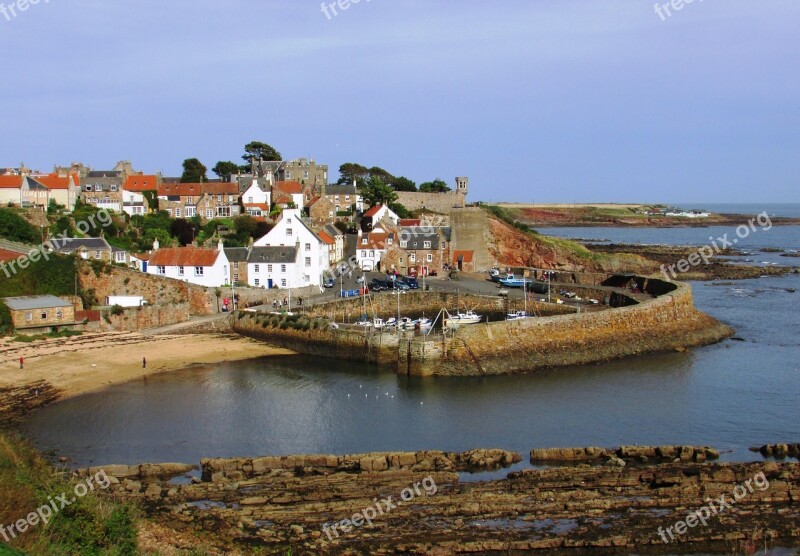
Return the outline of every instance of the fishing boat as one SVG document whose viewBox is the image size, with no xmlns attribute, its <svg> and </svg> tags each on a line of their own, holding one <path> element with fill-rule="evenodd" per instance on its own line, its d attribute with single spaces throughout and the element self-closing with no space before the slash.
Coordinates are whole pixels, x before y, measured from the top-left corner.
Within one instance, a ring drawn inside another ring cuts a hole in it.
<svg viewBox="0 0 800 556">
<path fill-rule="evenodd" d="M 498 281 L 504 277 L 504 276 L 497 268 L 493 268 L 488 271 L 488 272 L 490 279 L 494 282 L 500 282 Z"/>
<path fill-rule="evenodd" d="M 532 317 L 528 314 L 527 311 L 522 310 L 518 310 L 511 313 L 507 314 L 506 320 L 509 321 L 520 320 Z"/>
<path fill-rule="evenodd" d="M 413 321 L 413 328 L 419 327 L 421 329 L 430 329 L 433 325 L 433 320 L 423 317 Z"/>
<path fill-rule="evenodd" d="M 396 318 L 395 317 L 391 317 L 385 321 L 384 326 L 384 327 L 388 328 L 392 328 L 396 326 L 397 326 L 398 322 Z"/>
<path fill-rule="evenodd" d="M 414 325 L 414 321 L 411 318 L 407 317 L 401 317 L 397 323 L 398 328 L 403 329 L 413 329 Z"/>
<path fill-rule="evenodd" d="M 471 310 L 469 310 L 465 313 L 458 313 L 454 315 L 447 314 L 447 316 L 444 320 L 444 325 L 446 328 L 455 327 L 462 325 L 477 324 L 481 322 L 482 316 L 475 313 Z"/>
<path fill-rule="evenodd" d="M 372 326 L 376 329 L 380 329 L 385 328 L 386 324 L 383 319 L 379 318 L 375 318 L 372 323 Z"/>
</svg>

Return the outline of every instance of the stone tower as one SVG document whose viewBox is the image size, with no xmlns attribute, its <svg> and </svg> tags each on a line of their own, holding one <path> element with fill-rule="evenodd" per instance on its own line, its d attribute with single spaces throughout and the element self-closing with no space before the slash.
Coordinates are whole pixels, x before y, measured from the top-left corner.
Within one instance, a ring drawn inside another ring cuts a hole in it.
<svg viewBox="0 0 800 556">
<path fill-rule="evenodd" d="M 468 194 L 469 184 L 469 177 L 456 177 L 456 190 L 457 194 L 462 195 L 462 206 L 466 205 L 466 198 Z"/>
</svg>

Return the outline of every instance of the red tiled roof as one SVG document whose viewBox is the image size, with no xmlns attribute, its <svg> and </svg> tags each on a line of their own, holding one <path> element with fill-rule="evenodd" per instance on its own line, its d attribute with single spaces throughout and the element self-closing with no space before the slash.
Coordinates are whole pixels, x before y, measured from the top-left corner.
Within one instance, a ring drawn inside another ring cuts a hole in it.
<svg viewBox="0 0 800 556">
<path fill-rule="evenodd" d="M 217 259 L 220 253 L 217 249 L 213 249 L 192 247 L 185 247 L 181 248 L 168 248 L 160 249 L 152 253 L 150 259 L 151 266 L 201 266 L 206 267 L 213 266 Z"/>
<path fill-rule="evenodd" d="M 382 205 L 376 205 L 369 209 L 364 215 L 366 217 L 371 217 L 376 215 L 383 207 Z"/>
<path fill-rule="evenodd" d="M 389 237 L 393 237 L 394 234 L 388 233 L 378 233 L 374 232 L 367 235 L 368 242 L 367 246 L 372 249 L 384 249 L 386 245 L 386 241 Z M 359 243 L 357 248 L 363 248 L 363 244 Z"/>
<path fill-rule="evenodd" d="M 256 208 L 269 212 L 269 205 L 265 203 L 244 203 L 244 207 L 247 208 Z"/>
<path fill-rule="evenodd" d="M 11 251 L 4 249 L 0 249 L 0 262 L 7 262 L 16 259 L 24 254 L 18 252 Z"/>
<path fill-rule="evenodd" d="M 288 194 L 280 193 L 273 199 L 273 203 L 276 204 L 287 204 L 292 203 L 294 202 L 293 198 L 289 195 Z"/>
<path fill-rule="evenodd" d="M 313 205 L 318 201 L 319 201 L 321 197 L 319 196 L 315 196 L 309 201 L 304 205 L 307 207 L 309 207 Z"/>
<path fill-rule="evenodd" d="M 145 261 L 149 261 L 150 257 L 151 256 L 147 253 L 140 253 L 136 254 L 132 254 L 131 256 L 139 260 Z"/>
<path fill-rule="evenodd" d="M 127 177 L 126 181 L 122 189 L 133 192 L 153 191 L 157 190 L 157 176 L 153 175 L 133 175 Z"/>
<path fill-rule="evenodd" d="M 70 176 L 60 176 L 56 174 L 48 174 L 50 175 L 30 176 L 36 181 L 51 190 L 65 190 L 69 188 L 70 184 Z M 79 179 L 77 175 L 71 175 L 76 186 L 79 185 Z"/>
<path fill-rule="evenodd" d="M 12 175 L 8 176 L 2 175 L 4 176 L 0 176 L 0 188 L 5 189 L 17 189 L 21 187 L 22 181 L 22 176 L 16 176 Z"/>
<path fill-rule="evenodd" d="M 329 245 L 335 245 L 335 240 L 329 235 L 325 232 L 321 231 L 317 234 L 321 240 L 325 243 Z"/>
<path fill-rule="evenodd" d="M 298 182 L 294 181 L 277 181 L 273 189 L 279 192 L 287 194 L 301 194 L 303 189 L 302 185 Z"/>
<path fill-rule="evenodd" d="M 458 250 L 453 252 L 453 262 L 457 264 L 459 257 L 463 256 L 463 263 L 472 263 L 473 261 L 474 252 L 471 250 Z"/>
<path fill-rule="evenodd" d="M 397 224 L 401 227 L 409 227 L 420 226 L 422 221 L 420 220 L 422 219 L 400 219 Z"/>
<path fill-rule="evenodd" d="M 220 182 L 206 183 L 162 183 L 158 190 L 158 195 L 165 196 L 195 197 L 204 194 L 216 195 L 223 194 L 232 194 L 239 195 L 238 185 L 234 183 Z"/>
</svg>

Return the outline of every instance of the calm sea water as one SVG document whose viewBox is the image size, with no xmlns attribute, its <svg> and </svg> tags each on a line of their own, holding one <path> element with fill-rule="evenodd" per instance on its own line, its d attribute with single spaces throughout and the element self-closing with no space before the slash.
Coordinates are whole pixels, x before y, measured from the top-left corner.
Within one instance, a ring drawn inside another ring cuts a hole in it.
<svg viewBox="0 0 800 556">
<path fill-rule="evenodd" d="M 577 368 L 566 368 L 522 376 L 412 379 L 361 365 L 295 355 L 200 367 L 141 380 L 63 402 L 32 414 L 23 427 L 40 448 L 69 456 L 77 465 L 155 461 L 199 462 L 199 458 L 302 453 L 348 453 L 370 451 L 431 449 L 464 450 L 479 447 L 499 447 L 525 453 L 535 447 L 641 444 L 708 444 L 727 451 L 726 460 L 759 459 L 746 448 L 764 443 L 800 441 L 800 293 L 790 293 L 787 288 L 800 289 L 800 275 L 739 281 L 732 285 L 693 284 L 698 307 L 736 328 L 738 339 L 684 353 L 666 353 Z M 685 243 L 686 229 L 632 230 L 654 243 Z M 786 247 L 800 248 L 799 229 L 775 228 L 758 236 Z M 579 238 L 596 234 L 617 241 L 631 230 L 586 228 L 576 233 Z M 698 243 L 710 233 L 701 230 Z"/>
</svg>

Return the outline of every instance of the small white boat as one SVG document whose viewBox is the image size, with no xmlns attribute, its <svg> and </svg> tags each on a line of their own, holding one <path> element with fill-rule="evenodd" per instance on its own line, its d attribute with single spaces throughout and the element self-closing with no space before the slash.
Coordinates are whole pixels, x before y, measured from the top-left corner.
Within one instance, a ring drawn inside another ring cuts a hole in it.
<svg viewBox="0 0 800 556">
<path fill-rule="evenodd" d="M 397 320 L 395 317 L 391 317 L 385 321 L 384 326 L 385 327 L 389 328 L 397 326 Z"/>
<path fill-rule="evenodd" d="M 482 319 L 482 316 L 475 313 L 471 310 L 469 310 L 465 313 L 458 313 L 455 315 L 449 315 L 444 320 L 444 326 L 448 328 L 462 325 L 475 324 L 480 323 Z"/>
<path fill-rule="evenodd" d="M 423 317 L 414 321 L 413 322 L 413 327 L 417 327 L 417 326 L 421 329 L 430 329 L 433 325 L 433 320 Z"/>
<path fill-rule="evenodd" d="M 402 329 L 413 329 L 414 327 L 414 322 L 411 318 L 407 317 L 401 317 L 399 321 L 398 322 L 398 327 Z"/>
<path fill-rule="evenodd" d="M 509 321 L 525 319 L 532 317 L 527 312 L 522 310 L 518 310 L 508 314 L 506 320 Z"/>
<path fill-rule="evenodd" d="M 372 326 L 376 329 L 380 329 L 385 328 L 386 324 L 383 319 L 377 318 L 375 318 L 372 323 Z"/>
</svg>

